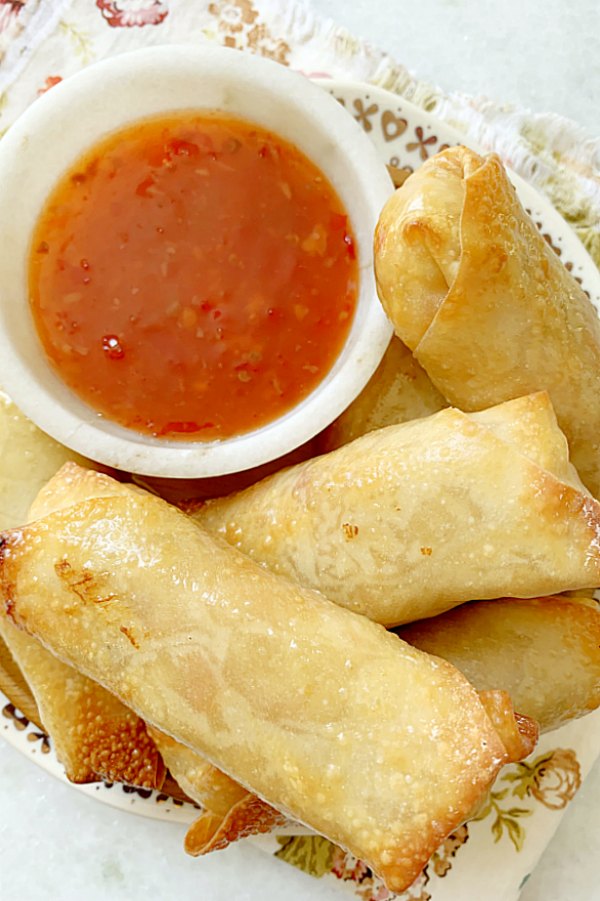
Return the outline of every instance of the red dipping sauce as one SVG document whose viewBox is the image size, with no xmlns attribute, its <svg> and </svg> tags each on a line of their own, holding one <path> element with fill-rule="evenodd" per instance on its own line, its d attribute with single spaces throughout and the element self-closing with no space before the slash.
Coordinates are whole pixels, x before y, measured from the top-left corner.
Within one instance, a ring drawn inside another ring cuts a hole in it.
<svg viewBox="0 0 600 901">
<path fill-rule="evenodd" d="M 287 141 L 252 124 L 217 114 L 181 114 L 144 121 L 110 136 L 90 150 L 59 182 L 37 222 L 30 257 L 30 299 L 36 326 L 47 357 L 70 388 L 104 417 L 143 433 L 178 439 L 210 440 L 242 434 L 270 422 L 293 407 L 322 381 L 340 353 L 351 326 L 358 294 L 358 273 L 354 239 L 345 210 L 327 178 L 305 155 Z"/>
</svg>

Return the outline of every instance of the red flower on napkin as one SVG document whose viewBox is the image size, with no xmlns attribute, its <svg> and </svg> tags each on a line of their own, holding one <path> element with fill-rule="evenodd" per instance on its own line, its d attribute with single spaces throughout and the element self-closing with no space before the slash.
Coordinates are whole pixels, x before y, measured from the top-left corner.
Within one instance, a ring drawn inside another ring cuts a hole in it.
<svg viewBox="0 0 600 901">
<path fill-rule="evenodd" d="M 0 33 L 5 30 L 16 17 L 25 5 L 26 0 L 0 0 Z"/>
<path fill-rule="evenodd" d="M 109 26 L 114 27 L 131 27 L 135 26 L 142 27 L 146 25 L 159 25 L 166 17 L 169 11 L 167 3 L 162 0 L 96 0 L 96 4 Z"/>
</svg>

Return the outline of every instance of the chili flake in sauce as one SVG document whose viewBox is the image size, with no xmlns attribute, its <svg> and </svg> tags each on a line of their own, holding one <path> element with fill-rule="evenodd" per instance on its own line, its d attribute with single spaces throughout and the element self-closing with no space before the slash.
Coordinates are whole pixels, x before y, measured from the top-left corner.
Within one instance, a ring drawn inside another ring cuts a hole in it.
<svg viewBox="0 0 600 901">
<path fill-rule="evenodd" d="M 90 150 L 58 183 L 37 223 L 30 257 L 30 293 L 33 316 L 45 352 L 66 384 L 101 415 L 139 432 L 179 439 L 216 439 L 241 434 L 274 420 L 310 393 L 330 370 L 348 335 L 356 305 L 358 276 L 354 239 L 345 209 L 324 174 L 297 147 L 253 124 L 218 114 L 180 114 L 147 120 L 112 135 Z"/>
</svg>

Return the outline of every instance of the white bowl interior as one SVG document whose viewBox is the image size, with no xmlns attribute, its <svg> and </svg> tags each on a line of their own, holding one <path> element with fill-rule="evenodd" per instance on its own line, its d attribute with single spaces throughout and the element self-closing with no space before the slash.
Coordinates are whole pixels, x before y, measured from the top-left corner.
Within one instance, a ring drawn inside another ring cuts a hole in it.
<svg viewBox="0 0 600 901">
<path fill-rule="evenodd" d="M 190 477 L 212 476 L 250 468 L 282 455 L 312 437 L 338 415 L 361 390 L 379 362 L 392 332 L 377 300 L 372 269 L 372 235 L 378 215 L 392 188 L 383 163 L 361 128 L 330 96 L 303 77 L 270 62 L 220 48 L 193 48 L 170 46 L 128 53 L 92 67 L 52 89 L 31 106 L 0 143 L 0 351 L 4 363 L 0 380 L 17 404 L 35 423 L 62 443 L 87 456 L 116 467 L 145 474 Z M 338 192 L 348 212 L 356 238 L 360 275 L 360 292 L 355 318 L 343 351 L 322 383 L 294 409 L 265 427 L 231 439 L 209 442 L 175 442 L 139 434 L 99 416 L 64 384 L 45 358 L 29 309 L 27 275 L 32 230 L 43 205 L 61 175 L 100 138 L 132 122 L 168 111 L 216 109 L 257 123 L 296 144 L 321 168 Z"/>
</svg>

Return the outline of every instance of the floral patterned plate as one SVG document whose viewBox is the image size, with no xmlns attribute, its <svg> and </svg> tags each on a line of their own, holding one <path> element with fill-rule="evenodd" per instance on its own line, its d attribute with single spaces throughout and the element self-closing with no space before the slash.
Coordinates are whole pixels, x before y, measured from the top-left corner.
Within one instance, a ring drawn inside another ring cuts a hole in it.
<svg viewBox="0 0 600 901">
<path fill-rule="evenodd" d="M 443 843 L 412 888 L 400 896 L 392 896 L 364 865 L 323 838 L 312 835 L 267 836 L 250 839 L 270 853 L 314 875 L 342 882 L 364 901 L 381 901 L 394 897 L 409 901 L 456 901 L 488 897 L 490 884 L 506 885 L 494 897 L 515 897 L 555 831 L 562 811 L 575 794 L 584 776 L 596 760 L 600 746 L 600 712 L 542 738 L 531 760 L 503 769 L 487 803 L 475 819 L 459 829 Z M 317 79 L 356 119 L 376 145 L 386 163 L 413 171 L 438 150 L 461 142 L 460 134 L 398 96 L 368 84 Z M 520 197 L 546 239 L 586 291 L 600 312 L 600 274 L 577 238 L 551 204 L 516 175 L 511 175 Z M 149 817 L 190 824 L 198 813 L 193 805 L 174 800 L 159 792 L 102 783 L 72 787 L 110 805 Z M 12 745 L 59 779 L 67 781 L 47 736 L 15 707 L 11 700 L 0 692 L 0 734 Z"/>
</svg>

